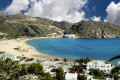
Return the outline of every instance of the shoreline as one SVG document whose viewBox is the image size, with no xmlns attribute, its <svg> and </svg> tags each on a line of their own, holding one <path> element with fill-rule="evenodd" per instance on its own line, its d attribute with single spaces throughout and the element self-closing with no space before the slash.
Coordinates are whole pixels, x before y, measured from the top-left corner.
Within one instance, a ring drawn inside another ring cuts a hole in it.
<svg viewBox="0 0 120 80">
<path fill-rule="evenodd" d="M 36 37 L 32 38 L 20 38 L 16 39 L 4 40 L 0 40 L 0 51 L 7 53 L 11 55 L 24 57 L 37 59 L 42 60 L 51 60 L 60 59 L 58 60 L 63 61 L 61 60 L 65 58 L 61 58 L 52 56 L 42 53 L 38 51 L 33 47 L 25 42 L 27 42 L 27 41 L 36 39 L 40 39 L 51 38 L 49 37 Z M 72 59 L 68 59 L 67 58 L 68 62 L 73 62 L 73 60 Z M 18 50 L 16 50 L 14 49 L 17 48 L 22 48 Z M 56 38 L 55 36 L 54 38 Z"/>
<path fill-rule="evenodd" d="M 53 60 L 57 58 L 55 57 L 53 57 L 40 52 L 39 52 L 33 48 L 33 47 L 26 43 L 27 41 L 37 39 L 41 39 L 48 38 L 50 37 L 38 37 L 34 38 L 26 38 L 22 39 L 22 38 L 7 40 L 4 40 L 0 41 L 0 51 L 11 54 L 11 55 L 20 56 L 24 57 L 37 59 L 44 60 Z"/>
</svg>

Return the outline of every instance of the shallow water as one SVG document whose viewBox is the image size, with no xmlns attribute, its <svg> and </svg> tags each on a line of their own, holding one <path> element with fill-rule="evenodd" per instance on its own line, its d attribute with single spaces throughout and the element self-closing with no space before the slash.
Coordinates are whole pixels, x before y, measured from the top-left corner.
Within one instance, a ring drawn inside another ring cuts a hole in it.
<svg viewBox="0 0 120 80">
<path fill-rule="evenodd" d="M 62 58 L 75 59 L 86 57 L 91 57 L 92 59 L 103 60 L 107 60 L 115 56 L 120 55 L 120 38 L 108 39 L 76 39 L 60 38 L 48 38 L 46 39 L 39 39 L 27 41 L 26 43 L 30 45 L 36 49 L 37 51 L 48 55 Z M 119 61 L 120 59 L 116 60 Z M 113 61 L 114 63 L 116 62 L 114 61 Z"/>
</svg>

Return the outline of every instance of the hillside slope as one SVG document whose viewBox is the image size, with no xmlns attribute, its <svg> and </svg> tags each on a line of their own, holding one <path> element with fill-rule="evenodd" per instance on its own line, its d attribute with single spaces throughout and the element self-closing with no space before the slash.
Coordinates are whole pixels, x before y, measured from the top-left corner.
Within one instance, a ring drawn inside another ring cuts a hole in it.
<svg viewBox="0 0 120 80">
<path fill-rule="evenodd" d="M 45 21 L 47 20 L 48 22 L 49 20 L 43 18 L 38 19 L 40 18 L 34 18 L 24 15 L 19 14 L 15 15 L 8 15 L 0 14 L 0 31 L 1 33 L 5 33 L 9 35 L 10 36 L 46 36 L 51 33 L 57 33 L 62 34 L 63 32 L 63 30 L 58 28 L 58 27 L 55 26 L 47 22 Z M 53 22 L 51 19 L 50 21 Z"/>
<path fill-rule="evenodd" d="M 0 33 L 5 34 L 8 36 L 17 36 L 15 37 L 20 36 L 46 36 L 51 33 L 54 33 L 63 34 L 64 31 L 64 34 L 69 34 L 73 33 L 77 35 L 78 37 L 83 38 L 119 38 L 120 36 L 120 26 L 115 25 L 105 22 L 86 21 L 82 21 L 77 23 L 70 23 L 65 21 L 59 22 L 51 20 L 45 18 L 35 17 L 30 17 L 26 15 L 19 14 L 13 15 L 7 15 L 0 13 Z"/>
<path fill-rule="evenodd" d="M 82 21 L 72 26 L 72 28 L 73 32 L 79 36 L 79 37 L 84 38 L 119 38 L 120 36 L 120 26 L 114 25 L 106 22 L 102 22 L 98 21 L 100 22 L 90 21 Z"/>
</svg>

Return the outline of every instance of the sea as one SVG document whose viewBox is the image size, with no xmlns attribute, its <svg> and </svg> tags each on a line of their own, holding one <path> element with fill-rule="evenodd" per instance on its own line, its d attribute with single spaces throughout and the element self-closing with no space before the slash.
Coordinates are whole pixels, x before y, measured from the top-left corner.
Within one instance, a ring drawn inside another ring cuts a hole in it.
<svg viewBox="0 0 120 80">
<path fill-rule="evenodd" d="M 109 59 L 118 55 L 120 55 L 120 38 L 104 39 L 83 39 L 77 38 L 77 39 L 61 38 L 46 38 L 42 39 L 36 39 L 27 41 L 26 43 L 31 46 L 37 51 L 42 53 L 45 54 L 56 57 L 61 58 L 62 58 L 73 59 L 71 60 L 82 58 L 89 57 L 93 60 L 109 60 Z M 115 64 L 120 60 L 120 59 L 116 59 L 118 60 L 115 60 L 110 63 Z"/>
</svg>

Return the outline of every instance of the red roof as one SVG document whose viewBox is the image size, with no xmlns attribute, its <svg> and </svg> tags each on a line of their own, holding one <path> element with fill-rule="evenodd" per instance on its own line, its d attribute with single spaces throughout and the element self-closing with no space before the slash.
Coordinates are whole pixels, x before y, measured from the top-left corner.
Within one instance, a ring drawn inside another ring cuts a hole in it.
<svg viewBox="0 0 120 80">
<path fill-rule="evenodd" d="M 80 72 L 77 71 L 72 70 L 68 73 L 75 73 L 82 74 L 84 73 Z"/>
</svg>

